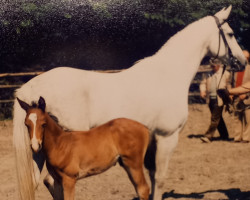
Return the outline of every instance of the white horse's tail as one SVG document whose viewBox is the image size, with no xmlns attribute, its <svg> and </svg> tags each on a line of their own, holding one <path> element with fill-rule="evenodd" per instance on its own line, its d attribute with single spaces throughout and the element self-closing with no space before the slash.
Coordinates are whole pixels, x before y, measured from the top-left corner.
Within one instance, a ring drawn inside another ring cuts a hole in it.
<svg viewBox="0 0 250 200">
<path fill-rule="evenodd" d="M 32 153 L 30 146 L 30 141 L 28 133 L 24 123 L 25 116 L 25 112 L 20 106 L 17 101 L 18 100 L 15 100 L 14 105 L 14 114 L 13 125 L 14 123 L 13 132 L 13 142 L 15 154 L 16 164 L 17 173 L 20 197 L 21 200 L 34 200 L 35 198 L 35 189 L 33 181 L 34 177 Z"/>
</svg>

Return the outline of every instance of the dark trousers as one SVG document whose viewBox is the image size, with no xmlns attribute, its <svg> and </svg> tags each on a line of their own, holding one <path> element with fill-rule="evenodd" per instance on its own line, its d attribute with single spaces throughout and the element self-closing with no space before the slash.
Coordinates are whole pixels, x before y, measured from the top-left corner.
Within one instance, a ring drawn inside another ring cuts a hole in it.
<svg viewBox="0 0 250 200">
<path fill-rule="evenodd" d="M 218 106 L 218 104 L 217 99 L 210 99 L 209 104 L 209 108 L 211 112 L 211 122 L 209 127 L 205 135 L 207 137 L 210 139 L 212 138 L 216 130 L 217 128 L 222 139 L 228 139 L 228 132 L 224 121 L 222 116 L 223 108 L 225 106 Z"/>
</svg>

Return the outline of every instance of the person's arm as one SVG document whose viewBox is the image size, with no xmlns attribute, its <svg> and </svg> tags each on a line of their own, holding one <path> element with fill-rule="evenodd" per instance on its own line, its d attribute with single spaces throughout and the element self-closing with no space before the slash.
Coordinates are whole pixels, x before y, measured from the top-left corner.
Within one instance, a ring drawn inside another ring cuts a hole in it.
<svg viewBox="0 0 250 200">
<path fill-rule="evenodd" d="M 227 90 L 229 91 L 229 94 L 234 95 L 239 95 L 244 94 L 250 92 L 250 81 L 247 82 L 238 87 Z"/>
<path fill-rule="evenodd" d="M 227 71 L 225 71 L 226 81 L 226 89 L 230 90 L 232 87 L 231 82 L 232 78 L 230 73 Z"/>
<path fill-rule="evenodd" d="M 199 87 L 200 89 L 200 96 L 204 99 L 205 99 L 207 94 L 206 93 L 206 78 L 204 78 L 201 82 Z"/>
</svg>

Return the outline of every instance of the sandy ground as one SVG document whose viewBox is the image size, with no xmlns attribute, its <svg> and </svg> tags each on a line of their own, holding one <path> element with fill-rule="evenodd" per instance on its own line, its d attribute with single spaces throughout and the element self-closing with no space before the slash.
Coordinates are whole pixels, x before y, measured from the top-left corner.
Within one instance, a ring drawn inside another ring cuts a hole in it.
<svg viewBox="0 0 250 200">
<path fill-rule="evenodd" d="M 215 200 L 222 199 L 241 200 L 250 199 L 250 144 L 237 143 L 218 140 L 208 144 L 202 143 L 198 137 L 205 132 L 208 126 L 210 114 L 206 105 L 200 105 L 197 104 L 189 106 L 189 117 L 186 125 L 180 135 L 178 145 L 169 164 L 168 176 L 164 190 L 164 199 L 208 199 Z M 76 200 L 111 200 L 115 199 L 120 200 L 131 200 L 136 198 L 136 194 L 127 176 L 120 166 L 117 165 L 101 175 L 95 176 L 80 180 L 77 184 L 76 193 Z M 18 199 L 16 178 L 15 173 L 14 156 L 12 148 L 12 121 L 1 121 L 0 126 L 0 200 L 14 200 Z M 41 182 L 36 193 L 36 200 L 52 199 L 41 180 Z M 225 113 L 225 118 L 231 138 L 234 136 L 234 128 L 235 122 L 229 114 Z M 46 176 L 46 171 L 43 171 L 42 176 Z"/>
</svg>

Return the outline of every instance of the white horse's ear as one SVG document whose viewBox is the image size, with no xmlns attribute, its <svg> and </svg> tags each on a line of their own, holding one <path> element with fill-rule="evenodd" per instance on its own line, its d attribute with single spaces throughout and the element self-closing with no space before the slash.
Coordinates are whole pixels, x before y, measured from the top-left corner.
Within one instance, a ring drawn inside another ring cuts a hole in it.
<svg viewBox="0 0 250 200">
<path fill-rule="evenodd" d="M 225 7 L 214 15 L 217 17 L 218 17 L 218 18 L 220 22 L 221 23 L 222 23 L 226 20 L 227 20 L 231 12 L 232 6 L 231 4 L 228 8 L 225 8 Z"/>
</svg>

